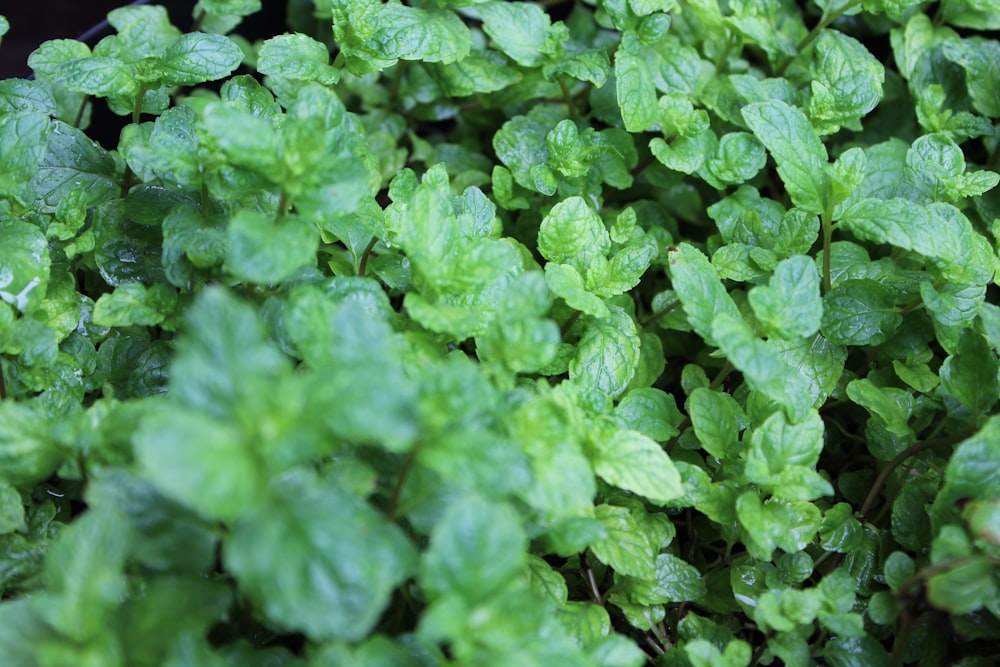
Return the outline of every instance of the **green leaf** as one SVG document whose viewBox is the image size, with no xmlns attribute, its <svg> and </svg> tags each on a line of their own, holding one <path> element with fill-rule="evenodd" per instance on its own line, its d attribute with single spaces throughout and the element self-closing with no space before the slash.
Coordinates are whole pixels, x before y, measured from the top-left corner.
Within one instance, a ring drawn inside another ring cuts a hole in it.
<svg viewBox="0 0 1000 667">
<path fill-rule="evenodd" d="M 735 457 L 741 449 L 739 438 L 740 431 L 747 426 L 747 419 L 742 409 L 731 395 L 699 386 L 691 392 L 685 405 L 692 424 L 703 449 L 716 458 L 726 459 Z"/>
<path fill-rule="evenodd" d="M 908 423 L 913 410 L 913 398 L 907 391 L 891 387 L 879 387 L 867 378 L 850 381 L 847 386 L 847 394 L 850 399 L 868 410 L 871 414 L 879 419 L 881 424 L 890 432 L 902 436 L 912 436 L 912 430 Z"/>
<path fill-rule="evenodd" d="M 313 288 L 302 288 L 291 295 L 285 317 L 289 333 L 305 362 L 320 373 L 312 378 L 312 396 L 321 402 L 325 422 L 333 432 L 346 439 L 362 442 L 379 442 L 394 450 L 405 449 L 417 435 L 416 388 L 405 373 L 396 342 L 383 314 L 366 309 L 359 301 L 359 292 L 346 292 L 339 302 Z M 370 280 L 355 278 L 351 280 L 370 286 Z"/>
<path fill-rule="evenodd" d="M 40 613 L 56 628 L 67 636 L 79 641 L 94 637 L 105 631 L 109 611 L 119 606 L 128 589 L 123 570 L 132 536 L 121 515 L 111 510 L 89 511 L 64 529 L 47 554 L 45 566 L 45 580 L 52 597 L 39 601 Z"/>
<path fill-rule="evenodd" d="M 25 506 L 20 494 L 10 483 L 0 478 L 0 535 L 5 535 L 15 531 L 27 531 L 27 526 L 25 519 Z"/>
<path fill-rule="evenodd" d="M 549 261 L 573 265 L 581 274 L 586 271 L 595 257 L 607 254 L 611 246 L 610 236 L 603 222 L 591 206 L 581 197 L 574 196 L 566 199 L 555 205 L 541 222 L 538 234 L 538 249 L 542 256 Z"/>
<path fill-rule="evenodd" d="M 896 198 L 887 200 L 865 199 L 858 202 L 845 211 L 838 223 L 860 238 L 881 243 L 888 243 L 901 248 L 914 251 L 929 258 L 939 259 L 945 267 L 955 266 L 956 275 L 962 276 L 964 272 L 958 265 L 968 262 L 970 255 L 976 263 L 969 268 L 978 267 L 983 261 L 977 248 L 977 235 L 968 221 L 958 210 L 946 204 L 937 204 L 925 207 L 905 199 Z M 990 270 L 985 268 L 976 270 L 976 275 L 984 275 Z"/>
<path fill-rule="evenodd" d="M 863 529 L 861 523 L 854 516 L 852 507 L 847 503 L 841 502 L 826 510 L 819 531 L 820 544 L 824 549 L 841 553 L 849 553 L 860 547 L 863 537 Z"/>
<path fill-rule="evenodd" d="M 715 269 L 701 251 L 688 243 L 678 244 L 676 251 L 670 252 L 670 274 L 673 287 L 684 308 L 692 327 L 709 345 L 718 345 L 712 331 L 712 321 L 717 313 L 725 313 L 733 317 L 739 317 L 739 312 L 735 303 L 726 290 Z"/>
<path fill-rule="evenodd" d="M 599 319 L 610 317 L 610 311 L 602 299 L 586 289 L 582 277 L 574 266 L 552 262 L 548 262 L 545 266 L 545 278 L 548 288 L 557 296 L 565 300 L 570 307 Z"/>
<path fill-rule="evenodd" d="M 827 209 L 830 186 L 827 170 L 828 156 L 826 149 L 804 114 L 797 109 L 777 100 L 748 104 L 741 112 L 744 120 L 774 158 L 781 178 L 794 204 L 810 213 L 822 213 Z"/>
<path fill-rule="evenodd" d="M 749 181 L 766 165 L 766 154 L 761 144 L 754 136 L 744 132 L 730 132 L 720 137 L 718 148 L 714 156 L 707 161 L 706 166 L 712 176 L 724 184 L 741 184 Z"/>
<path fill-rule="evenodd" d="M 236 16 L 247 16 L 261 10 L 261 0 L 199 0 L 202 6 L 209 14 Z"/>
<path fill-rule="evenodd" d="M 140 283 L 123 283 L 112 292 L 99 297 L 94 307 L 92 317 L 94 322 L 102 326 L 125 326 L 136 325 L 151 326 L 159 324 L 173 313 L 177 305 L 177 291 L 168 285 L 158 284 L 149 289 Z"/>
<path fill-rule="evenodd" d="M 254 309 L 219 287 L 204 289 L 186 313 L 188 332 L 176 342 L 177 352 L 171 369 L 172 395 L 182 405 L 220 420 L 243 414 L 255 414 L 266 400 L 266 393 L 289 371 L 289 361 L 270 342 L 267 334 Z"/>
<path fill-rule="evenodd" d="M 492 502 L 478 496 L 469 496 L 450 504 L 431 533 L 430 546 L 421 559 L 419 580 L 434 599 L 454 592 L 472 604 L 487 601 L 508 585 L 526 565 L 527 538 L 522 528 L 520 519 L 512 507 L 506 504 Z"/>
<path fill-rule="evenodd" d="M 992 602 L 999 592 L 995 577 L 995 566 L 989 561 L 984 559 L 970 562 L 957 563 L 941 572 L 934 574 L 927 579 L 927 596 L 931 604 L 957 615 L 968 614 Z"/>
<path fill-rule="evenodd" d="M 799 372 L 787 364 L 774 348 L 764 341 L 755 337 L 752 330 L 742 318 L 720 313 L 712 320 L 712 333 L 730 362 L 742 372 L 748 385 L 782 406 L 791 422 L 796 423 L 807 417 L 807 412 L 811 404 L 809 389 L 805 379 Z"/>
<path fill-rule="evenodd" d="M 833 494 L 833 486 L 816 472 L 815 467 L 823 448 L 824 424 L 816 410 L 809 410 L 807 418 L 795 424 L 789 424 L 783 412 L 775 412 L 751 432 L 745 454 L 745 474 L 748 480 L 776 497 L 791 500 L 813 500 L 821 496 Z"/>
<path fill-rule="evenodd" d="M 911 557 L 901 551 L 895 551 L 886 558 L 883 568 L 884 575 L 886 582 L 893 591 L 899 590 L 900 585 L 908 579 L 914 574 L 916 568 L 914 562 Z"/>
<path fill-rule="evenodd" d="M 551 22 L 549 16 L 540 6 L 526 2 L 493 2 L 478 4 L 476 10 L 482 18 L 484 31 L 496 44 L 499 49 L 520 65 L 530 67 L 540 65 L 546 57 L 542 51 L 547 39 Z"/>
<path fill-rule="evenodd" d="M 12 306 L 22 313 L 30 313 L 40 305 L 45 295 L 49 279 L 50 259 L 47 242 L 43 234 L 33 225 L 14 220 L 0 220 L 0 247 L 4 248 L 0 260 L 0 299 Z"/>
<path fill-rule="evenodd" d="M 635 34 L 626 32 L 622 38 L 622 43 L 615 55 L 614 66 L 617 99 L 625 129 L 631 132 L 641 132 L 650 128 L 657 120 L 658 114 L 657 95 L 652 73 L 641 51 L 649 47 L 639 46 L 639 41 Z"/>
<path fill-rule="evenodd" d="M 235 524 L 223 548 L 223 560 L 243 589 L 275 627 L 302 632 L 315 640 L 334 639 L 355 642 L 369 634 L 388 604 L 393 590 L 416 571 L 416 552 L 402 531 L 361 499 L 326 483 L 307 472 L 292 472 L 273 481 L 263 505 L 251 516 Z"/>
<path fill-rule="evenodd" d="M 339 72 L 329 64 L 329 50 L 325 45 L 301 33 L 277 35 L 263 42 L 257 53 L 256 69 L 261 74 L 301 81 L 314 81 L 326 85 L 335 84 L 339 79 Z"/>
<path fill-rule="evenodd" d="M 809 387 L 809 394 L 815 407 L 819 407 L 833 393 L 844 370 L 848 352 L 845 347 L 833 344 L 822 335 L 817 334 L 815 337 L 792 341 L 773 340 L 769 341 L 787 363 L 805 378 Z"/>
<path fill-rule="evenodd" d="M 880 283 L 870 279 L 849 279 L 839 283 L 823 297 L 823 313 L 820 332 L 831 342 L 838 345 L 879 345 L 889 339 L 902 324 L 903 318 L 894 302 L 897 293 Z"/>
<path fill-rule="evenodd" d="M 54 213 L 58 209 L 60 202 L 75 192 L 83 194 L 88 206 L 106 204 L 120 192 L 117 174 L 118 167 L 112 156 L 79 130 L 59 121 L 54 121 L 51 126 L 46 153 L 31 184 L 40 198 L 36 203 L 41 210 Z"/>
<path fill-rule="evenodd" d="M 820 510 L 810 502 L 770 499 L 762 504 L 756 491 L 747 491 L 738 497 L 736 504 L 737 515 L 740 523 L 743 527 L 745 543 L 751 556 L 763 560 L 771 560 L 774 549 L 779 548 L 788 553 L 793 553 L 801 550 L 813 540 L 821 523 L 822 517 Z"/>
<path fill-rule="evenodd" d="M 604 523 L 607 531 L 607 537 L 591 544 L 590 549 L 600 561 L 612 567 L 618 573 L 635 577 L 645 580 L 655 580 L 657 553 L 662 545 L 652 543 L 650 537 L 640 524 L 636 516 L 627 508 L 612 505 L 602 504 L 595 507 L 595 517 Z"/>
<path fill-rule="evenodd" d="M 0 115 L 0 160 L 6 167 L 0 175 L 0 195 L 9 196 L 16 196 L 39 170 L 43 157 L 46 152 L 46 142 L 50 129 L 50 121 L 46 114 L 30 111 L 24 111 Z"/>
<path fill-rule="evenodd" d="M 624 393 L 637 370 L 640 352 L 640 341 L 634 320 L 620 308 L 611 306 L 609 317 L 588 323 L 579 343 L 575 355 L 569 364 L 570 381 L 586 390 L 597 390 L 615 399 Z"/>
<path fill-rule="evenodd" d="M 998 382 L 998 363 L 995 355 L 982 335 L 970 330 L 964 330 L 960 335 L 957 351 L 945 359 L 939 370 L 942 389 L 971 411 L 974 416 L 987 414 L 1000 397 L 1000 382 Z"/>
<path fill-rule="evenodd" d="M 233 425 L 194 411 L 177 407 L 156 412 L 145 419 L 134 439 L 136 454 L 147 478 L 165 495 L 211 519 L 231 521 L 255 507 L 265 489 L 264 475 L 242 432 Z"/>
<path fill-rule="evenodd" d="M 93 56 L 94 57 L 77 58 L 64 62 L 57 71 L 58 81 L 70 89 L 99 97 L 110 98 L 114 97 L 129 98 L 133 97 L 138 93 L 139 87 L 134 69 L 116 58 Z"/>
<path fill-rule="evenodd" d="M 639 431 L 656 441 L 666 441 L 678 434 L 677 427 L 682 420 L 673 396 L 659 389 L 648 387 L 629 389 L 615 408 L 614 414 L 624 428 Z"/>
<path fill-rule="evenodd" d="M 314 264 L 319 242 L 319 236 L 314 225 L 306 219 L 295 215 L 287 215 L 276 221 L 266 214 L 244 209 L 238 212 L 230 219 L 225 264 L 226 269 L 239 279 L 250 283 L 263 284 L 276 284 L 283 281 L 299 269 Z"/>
<path fill-rule="evenodd" d="M 949 40 L 943 44 L 943 52 L 946 57 L 961 66 L 966 71 L 966 84 L 975 109 L 986 116 L 994 118 L 1000 117 L 1000 92 L 989 82 L 995 82 L 1000 74 L 1000 46 L 995 41 L 976 37 L 964 39 Z M 995 14 L 995 8 L 990 9 Z"/>
<path fill-rule="evenodd" d="M 815 55 L 810 66 L 811 74 L 811 98 L 809 104 L 809 118 L 818 128 L 821 134 L 830 134 L 844 126 L 854 129 L 860 129 L 859 119 L 869 113 L 881 101 L 885 74 L 882 64 L 858 41 L 835 30 L 823 30 L 815 41 Z"/>
<path fill-rule="evenodd" d="M 162 84 L 173 86 L 190 86 L 209 81 L 214 81 L 225 77 L 238 67 L 243 59 L 243 52 L 233 41 L 222 35 L 193 32 L 182 35 L 162 52 L 157 63 L 157 67 Z"/>
<path fill-rule="evenodd" d="M 663 505 L 683 495 L 683 489 L 680 476 L 674 464 L 660 445 L 638 431 L 617 430 L 608 438 L 601 437 L 595 442 L 592 460 L 595 472 L 605 481 L 622 489 L 645 497 L 655 504 Z"/>
<path fill-rule="evenodd" d="M 453 12 L 447 10 L 414 8 L 394 2 L 385 4 L 347 0 L 336 0 L 332 5 L 334 24 L 334 35 L 338 43 L 345 46 L 352 59 L 357 59 L 358 65 L 348 61 L 348 66 L 360 71 L 369 71 L 373 68 L 379 69 L 393 65 L 397 59 L 430 62 L 451 63 L 463 59 L 470 52 L 471 40 L 469 30 Z"/>
<path fill-rule="evenodd" d="M 701 573 L 696 567 L 677 557 L 670 554 L 662 553 L 657 556 L 656 561 L 654 578 L 644 580 L 625 576 L 616 585 L 634 603 L 644 605 L 655 605 L 676 602 L 696 601 L 707 593 L 707 588 Z"/>
<path fill-rule="evenodd" d="M 781 261 L 775 269 L 768 286 L 759 286 L 751 289 L 748 295 L 750 305 L 765 335 L 783 338 L 798 338 L 812 336 L 819 328 L 823 314 L 823 303 L 820 297 L 820 281 L 815 262 L 806 256 L 798 255 Z"/>
</svg>

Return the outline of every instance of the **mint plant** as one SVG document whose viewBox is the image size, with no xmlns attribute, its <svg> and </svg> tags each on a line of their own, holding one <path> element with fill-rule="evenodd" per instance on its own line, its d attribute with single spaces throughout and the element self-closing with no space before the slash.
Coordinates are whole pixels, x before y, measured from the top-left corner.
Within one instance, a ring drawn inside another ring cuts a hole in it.
<svg viewBox="0 0 1000 667">
<path fill-rule="evenodd" d="M 991 2 L 610 0 L 580 2 L 293 0 L 277 34 L 240 36 L 241 20 L 261 10 L 260 0 L 200 0 L 182 30 L 156 5 L 129 5 L 108 14 L 114 34 L 94 43 L 47 41 L 28 58 L 33 78 L 0 80 L 0 664 L 16 667 L 207 665 L 566 665 L 571 667 L 994 664 L 1000 633 L 1000 395 L 998 275 L 1000 114 L 1000 11 Z M 118 146 L 106 149 L 89 138 L 98 106 L 122 117 Z"/>
</svg>

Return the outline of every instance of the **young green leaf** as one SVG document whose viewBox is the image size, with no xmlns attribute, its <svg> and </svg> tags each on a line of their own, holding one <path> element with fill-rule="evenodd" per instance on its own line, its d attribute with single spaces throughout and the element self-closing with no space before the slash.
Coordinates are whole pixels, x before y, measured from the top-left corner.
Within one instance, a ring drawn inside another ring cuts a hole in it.
<svg viewBox="0 0 1000 667">
<path fill-rule="evenodd" d="M 251 283 L 264 284 L 279 284 L 299 269 L 314 263 L 319 241 L 319 235 L 314 225 L 304 218 L 294 215 L 287 215 L 277 221 L 265 214 L 243 209 L 229 221 L 225 268 L 238 279 Z"/>
<path fill-rule="evenodd" d="M 421 583 L 434 598 L 450 594 L 458 594 L 470 603 L 484 602 L 509 585 L 511 581 L 525 566 L 527 541 L 517 514 L 511 506 L 489 501 L 477 496 L 470 496 L 450 505 L 432 531 L 429 549 L 422 555 L 419 576 Z"/>
<path fill-rule="evenodd" d="M 588 323 L 579 343 L 575 355 L 569 364 L 570 381 L 586 391 L 596 390 L 615 399 L 625 392 L 637 369 L 640 351 L 640 341 L 634 320 L 619 307 L 610 307 L 610 317 Z"/>
<path fill-rule="evenodd" d="M 894 304 L 894 293 L 878 282 L 868 279 L 842 281 L 823 297 L 823 314 L 820 328 L 823 335 L 831 342 L 838 345 L 878 345 L 886 341 L 901 325 L 903 318 Z"/>
<path fill-rule="evenodd" d="M 329 50 L 325 45 L 304 34 L 296 33 L 277 36 L 265 41 L 258 50 L 256 68 L 259 73 L 270 76 L 277 76 L 298 81 L 314 81 L 326 85 L 335 84 L 339 79 L 339 72 L 329 65 Z"/>
<path fill-rule="evenodd" d="M 685 405 L 692 424 L 703 449 L 716 458 L 725 459 L 734 457 L 740 450 L 739 432 L 748 425 L 746 417 L 742 409 L 731 395 L 716 391 L 703 387 L 698 387 L 691 392 Z"/>
<path fill-rule="evenodd" d="M 655 504 L 662 505 L 680 497 L 683 493 L 680 476 L 673 462 L 657 443 L 637 431 L 619 430 L 606 439 L 600 436 L 595 443 L 592 457 L 595 473 L 605 481 L 622 489 L 645 497 Z"/>
<path fill-rule="evenodd" d="M 742 111 L 743 118 L 760 141 L 765 145 L 777 164 L 779 174 L 794 204 L 806 211 L 813 213 L 822 213 L 827 209 L 830 187 L 829 175 L 827 171 L 828 155 L 825 147 L 804 114 L 796 108 L 777 100 L 746 105 Z"/>
<path fill-rule="evenodd" d="M 483 19 L 483 30 L 497 45 L 500 50 L 520 65 L 530 67 L 540 65 L 545 56 L 542 50 L 546 42 L 551 22 L 549 17 L 540 6 L 525 2 L 500 2 L 493 1 L 480 4 L 475 8 Z"/>
<path fill-rule="evenodd" d="M 786 363 L 774 348 L 755 336 L 752 330 L 742 319 L 721 312 L 712 319 L 712 334 L 731 363 L 742 372 L 749 387 L 760 392 L 781 406 L 791 422 L 796 423 L 807 417 L 811 402 L 806 380 L 800 373 Z"/>
<path fill-rule="evenodd" d="M 540 254 L 549 261 L 573 265 L 583 274 L 596 256 L 606 254 L 611 246 L 610 236 L 603 222 L 591 206 L 581 197 L 570 197 L 554 206 L 541 222 L 538 234 L 538 246 Z"/>
<path fill-rule="evenodd" d="M 882 97 L 885 72 L 883 66 L 860 42 L 836 30 L 823 30 L 815 41 L 815 55 L 811 65 L 811 98 L 809 104 L 809 118 L 817 127 L 821 134 L 830 134 L 844 126 L 857 130 L 861 127 L 858 121 L 876 107 Z"/>
<path fill-rule="evenodd" d="M 734 317 L 739 317 L 739 311 L 719 278 L 718 274 L 701 251 L 689 244 L 682 242 L 670 256 L 670 274 L 673 287 L 684 308 L 695 331 L 710 345 L 718 345 L 712 331 L 712 321 L 716 314 L 725 313 Z"/>
<path fill-rule="evenodd" d="M 812 336 L 819 329 L 823 313 L 823 303 L 820 297 L 820 278 L 814 261 L 801 254 L 781 261 L 775 269 L 768 286 L 759 286 L 749 290 L 748 299 L 756 317 L 766 335 L 791 339 Z"/>
<path fill-rule="evenodd" d="M 652 73 L 642 53 L 646 47 L 640 45 L 639 40 L 634 33 L 626 32 L 623 36 L 621 45 L 615 55 L 614 64 L 617 98 L 625 129 L 631 132 L 640 132 L 646 130 L 656 122 L 658 114 L 657 99 Z"/>
<path fill-rule="evenodd" d="M 803 421 L 790 425 L 782 412 L 775 412 L 750 434 L 745 456 L 745 474 L 748 480 L 777 497 L 792 500 L 813 500 L 821 496 L 833 494 L 833 486 L 814 470 L 823 446 L 824 424 L 817 411 L 811 410 Z"/>
<path fill-rule="evenodd" d="M 402 530 L 362 500 L 318 479 L 312 472 L 294 471 L 274 481 L 265 495 L 266 501 L 252 516 L 235 524 L 223 550 L 223 562 L 270 621 L 282 629 L 303 632 L 311 638 L 355 641 L 366 636 L 378 621 L 395 587 L 416 571 L 416 552 Z"/>
</svg>

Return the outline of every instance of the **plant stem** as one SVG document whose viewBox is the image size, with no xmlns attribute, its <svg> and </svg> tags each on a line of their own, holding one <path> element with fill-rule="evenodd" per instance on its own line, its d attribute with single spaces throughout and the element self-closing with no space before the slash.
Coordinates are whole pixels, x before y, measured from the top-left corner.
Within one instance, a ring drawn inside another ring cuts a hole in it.
<svg viewBox="0 0 1000 667">
<path fill-rule="evenodd" d="M 189 32 L 199 31 L 207 15 L 207 13 L 202 9 L 194 18 L 192 25 Z"/>
<path fill-rule="evenodd" d="M 5 382 L 3 371 L 3 366 L 1 361 L 0 364 L 0 400 L 6 400 L 7 396 L 7 392 Z"/>
<path fill-rule="evenodd" d="M 979 563 L 988 563 L 995 567 L 1000 565 L 1000 559 L 986 555 L 975 555 L 947 559 L 927 566 L 918 571 L 900 583 L 896 595 L 906 595 L 906 591 L 922 581 L 940 573 L 946 572 L 961 566 Z"/>
<path fill-rule="evenodd" d="M 386 515 L 392 521 L 395 519 L 403 489 L 415 463 L 416 456 L 419 448 L 418 442 L 410 451 L 407 455 L 392 492 L 386 507 Z"/>
<path fill-rule="evenodd" d="M 639 322 L 639 325 L 644 328 L 656 322 L 668 314 L 680 305 L 680 300 L 673 302 L 659 311 L 658 311 L 649 317 Z"/>
<path fill-rule="evenodd" d="M 821 217 L 821 223 L 823 238 L 822 286 L 824 294 L 829 292 L 832 288 L 831 267 L 832 226 L 832 211 L 826 210 Z"/>
<path fill-rule="evenodd" d="M 563 337 L 569 330 L 576 322 L 581 317 L 582 313 L 581 311 L 574 311 L 570 317 L 564 323 L 561 328 L 560 332 Z"/>
<path fill-rule="evenodd" d="M 278 205 L 277 220 L 281 220 L 287 213 L 290 205 L 290 197 L 286 191 L 282 189 L 280 196 Z"/>
<path fill-rule="evenodd" d="M 863 521 L 873 505 L 882 488 L 893 471 L 907 459 L 925 450 L 937 446 L 955 444 L 963 440 L 967 436 L 949 436 L 949 437 L 930 439 L 919 442 L 901 452 L 886 465 L 876 478 L 858 513 L 859 520 Z"/>
<path fill-rule="evenodd" d="M 83 119 L 88 101 L 89 101 L 90 97 L 89 95 L 84 95 L 82 99 L 72 126 L 79 129 Z"/>
<path fill-rule="evenodd" d="M 598 587 L 594 573 L 592 569 L 589 565 L 584 564 L 587 583 L 588 585 L 589 591 L 594 601 L 599 605 L 603 607 L 605 604 L 603 597 Z"/>
<path fill-rule="evenodd" d="M 572 117 L 576 116 L 576 110 L 572 95 L 565 81 L 564 77 L 560 75 L 556 77 L 558 83 L 562 91 L 565 102 L 567 106 L 569 116 Z"/>
<path fill-rule="evenodd" d="M 727 360 L 723 366 L 711 382 L 709 386 L 709 390 L 715 390 L 720 386 L 734 369 L 733 365 Z"/>
<path fill-rule="evenodd" d="M 363 278 L 366 274 L 367 263 L 374 248 L 378 241 L 377 237 L 373 236 L 365 248 L 360 259 L 358 269 L 358 276 Z"/>
</svg>

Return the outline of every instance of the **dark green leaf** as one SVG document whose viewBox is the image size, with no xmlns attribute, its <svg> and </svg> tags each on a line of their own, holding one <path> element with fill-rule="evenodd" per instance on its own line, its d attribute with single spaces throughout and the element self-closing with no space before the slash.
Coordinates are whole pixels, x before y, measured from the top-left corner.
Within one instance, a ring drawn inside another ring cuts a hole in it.
<svg viewBox="0 0 1000 667">
<path fill-rule="evenodd" d="M 414 573 L 416 564 L 415 550 L 401 530 L 362 500 L 321 481 L 312 474 L 294 471 L 272 482 L 264 504 L 252 515 L 236 524 L 224 547 L 223 560 L 252 600 L 277 627 L 303 632 L 312 638 L 355 641 L 367 635 L 378 620 L 396 586 Z"/>
</svg>

